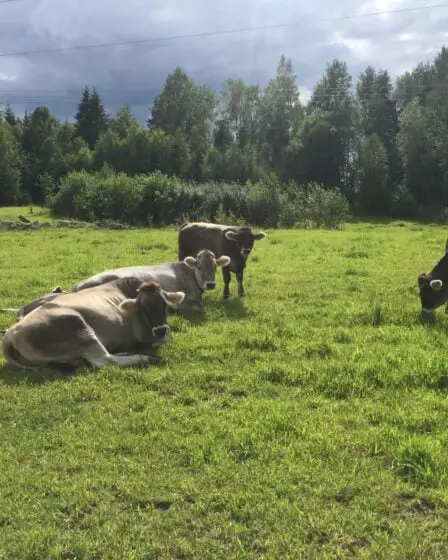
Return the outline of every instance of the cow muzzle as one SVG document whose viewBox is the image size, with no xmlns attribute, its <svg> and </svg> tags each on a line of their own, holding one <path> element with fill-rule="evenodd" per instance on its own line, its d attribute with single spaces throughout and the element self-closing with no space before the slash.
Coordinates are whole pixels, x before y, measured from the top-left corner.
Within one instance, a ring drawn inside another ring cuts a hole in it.
<svg viewBox="0 0 448 560">
<path fill-rule="evenodd" d="M 216 286 L 216 283 L 213 281 L 209 281 L 205 282 L 204 286 L 206 290 L 214 290 Z"/>
<path fill-rule="evenodd" d="M 154 327 L 153 326 L 152 332 L 155 338 L 162 338 L 166 336 L 168 334 L 169 330 L 169 326 L 165 324 L 166 325 L 162 325 Z"/>
<path fill-rule="evenodd" d="M 428 315 L 434 313 L 435 309 L 436 308 L 422 308 L 422 314 Z"/>
</svg>

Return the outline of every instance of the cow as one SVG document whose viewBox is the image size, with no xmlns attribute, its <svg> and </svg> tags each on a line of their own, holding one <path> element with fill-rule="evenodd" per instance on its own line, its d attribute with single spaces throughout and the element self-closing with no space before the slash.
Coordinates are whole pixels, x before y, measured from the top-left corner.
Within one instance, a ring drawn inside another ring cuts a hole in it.
<svg viewBox="0 0 448 560">
<path fill-rule="evenodd" d="M 60 286 L 56 286 L 51 293 L 47 294 L 20 308 L 6 308 L 0 309 L 1 312 L 7 312 L 16 313 L 18 320 L 22 319 L 26 315 L 36 308 L 41 306 L 45 303 L 53 300 L 58 297 L 62 294 L 67 293 Z"/>
<path fill-rule="evenodd" d="M 178 237 L 178 259 L 182 260 L 189 256 L 195 257 L 200 250 L 207 249 L 212 251 L 218 257 L 224 254 L 230 256 L 231 261 L 228 266 L 223 267 L 222 271 L 224 283 L 223 298 L 227 299 L 230 295 L 229 286 L 231 278 L 231 272 L 235 272 L 238 288 L 238 296 L 244 297 L 243 277 L 248 257 L 253 247 L 255 241 L 268 237 L 264 232 L 255 233 L 251 227 L 241 227 L 201 222 L 185 223 L 181 226 Z"/>
<path fill-rule="evenodd" d="M 189 310 L 199 310 L 202 306 L 202 296 L 204 292 L 215 289 L 215 278 L 216 268 L 227 266 L 231 260 L 228 256 L 222 255 L 218 258 L 210 251 L 206 249 L 198 252 L 195 257 L 189 256 L 180 261 L 144 266 L 134 266 L 112 269 L 97 274 L 76 284 L 72 288 L 73 292 L 79 292 L 89 287 L 100 285 L 111 280 L 126 276 L 134 276 L 143 281 L 153 280 L 160 284 L 163 289 L 171 291 L 181 291 L 186 294 L 184 300 L 178 305 L 173 305 L 172 309 L 176 311 Z"/>
<path fill-rule="evenodd" d="M 418 283 L 422 312 L 427 314 L 431 314 L 438 308 L 448 301 L 448 238 L 445 245 L 445 254 L 433 268 L 429 274 L 423 273 L 418 276 Z M 448 303 L 444 311 L 448 313 Z"/>
<path fill-rule="evenodd" d="M 76 293 L 61 294 L 55 299 L 35 309 L 9 328 L 6 332 L 3 341 L 3 352 L 7 362 L 19 368 L 34 369 L 52 364 L 59 364 L 77 366 L 85 362 L 99 368 L 108 365 L 117 365 L 123 367 L 140 364 L 148 364 L 151 360 L 150 356 L 132 353 L 138 346 L 164 342 L 169 332 L 167 322 L 167 307 L 179 304 L 186 295 L 182 292 L 171 292 L 164 290 L 155 281 L 143 282 L 137 278 L 126 277 Z"/>
</svg>

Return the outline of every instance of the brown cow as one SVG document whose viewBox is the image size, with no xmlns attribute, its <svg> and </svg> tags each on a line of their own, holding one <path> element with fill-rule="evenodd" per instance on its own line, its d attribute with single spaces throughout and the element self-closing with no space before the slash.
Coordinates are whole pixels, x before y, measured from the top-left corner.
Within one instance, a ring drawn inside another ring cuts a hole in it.
<svg viewBox="0 0 448 560">
<path fill-rule="evenodd" d="M 33 369 L 54 363 L 61 364 L 79 365 L 82 361 L 86 361 L 94 366 L 99 367 L 109 364 L 128 366 L 147 363 L 152 359 L 148 356 L 137 354 L 117 355 L 130 352 L 140 345 L 146 345 L 163 342 L 168 334 L 169 328 L 167 324 L 167 307 L 179 304 L 186 295 L 182 292 L 166 292 L 155 282 L 142 283 L 138 278 L 126 277 L 76 293 L 62 294 L 57 298 L 33 310 L 6 331 L 3 341 L 3 352 L 8 362 L 20 368 Z"/>
<path fill-rule="evenodd" d="M 179 260 L 183 260 L 188 256 L 196 257 L 197 253 L 203 249 L 207 249 L 213 252 L 217 258 L 223 255 L 228 255 L 231 260 L 230 264 L 222 269 L 224 284 L 223 296 L 226 300 L 230 296 L 229 287 L 231 276 L 231 272 L 235 272 L 238 286 L 238 295 L 241 297 L 245 295 L 243 284 L 243 276 L 247 260 L 255 241 L 267 237 L 264 232 L 255 233 L 250 227 L 242 227 L 200 222 L 183 224 L 180 229 L 178 239 Z"/>
</svg>

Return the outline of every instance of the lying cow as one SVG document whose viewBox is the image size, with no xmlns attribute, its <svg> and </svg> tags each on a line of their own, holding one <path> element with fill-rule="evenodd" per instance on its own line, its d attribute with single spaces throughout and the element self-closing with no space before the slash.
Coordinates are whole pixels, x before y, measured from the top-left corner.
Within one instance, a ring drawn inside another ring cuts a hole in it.
<svg viewBox="0 0 448 560">
<path fill-rule="evenodd" d="M 38 307 L 42 306 L 45 303 L 53 300 L 58 297 L 62 294 L 67 293 L 58 286 L 51 293 L 47 294 L 20 308 L 6 308 L 0 309 L 3 312 L 7 312 L 16 313 L 19 320 Z"/>
<path fill-rule="evenodd" d="M 215 275 L 217 267 L 223 267 L 229 264 L 230 260 L 228 256 L 223 255 L 216 259 L 214 254 L 208 250 L 198 252 L 196 258 L 189 256 L 180 261 L 146 266 L 133 266 L 107 270 L 78 283 L 73 288 L 73 292 L 78 292 L 87 288 L 100 285 L 115 279 L 127 276 L 132 276 L 138 278 L 142 281 L 154 280 L 161 285 L 163 289 L 171 291 L 181 291 L 185 293 L 185 299 L 177 305 L 172 306 L 174 310 L 189 309 L 196 309 L 202 307 L 202 294 L 206 291 L 215 289 Z"/>
<path fill-rule="evenodd" d="M 140 345 L 147 345 L 163 341 L 169 330 L 167 323 L 167 306 L 178 305 L 186 295 L 182 292 L 167 292 L 154 282 L 142 283 L 138 278 L 127 277 L 77 293 L 62 294 L 54 300 L 36 308 L 7 330 L 3 340 L 3 350 L 5 357 L 10 364 L 26 369 L 33 369 L 51 364 L 67 364 L 76 366 L 85 361 L 96 367 L 112 364 L 122 366 L 128 366 L 147 363 L 151 360 L 150 356 L 129 353 Z"/>
<path fill-rule="evenodd" d="M 224 283 L 223 298 L 227 299 L 230 295 L 229 288 L 231 277 L 231 272 L 235 272 L 238 286 L 238 295 L 242 298 L 245 294 L 243 284 L 243 276 L 247 260 L 255 241 L 267 237 L 264 232 L 255 233 L 250 227 L 227 226 L 218 224 L 198 222 L 199 223 L 186 223 L 181 226 L 178 238 L 179 261 L 189 256 L 195 256 L 202 249 L 209 249 L 218 257 L 224 254 L 230 256 L 231 261 L 228 266 L 223 267 L 222 271 Z"/>
<path fill-rule="evenodd" d="M 439 307 L 448 301 L 448 239 L 445 246 L 445 254 L 434 267 L 429 274 L 423 273 L 418 277 L 418 283 L 422 312 L 427 313 L 433 313 Z M 444 310 L 448 313 L 448 304 Z"/>
</svg>

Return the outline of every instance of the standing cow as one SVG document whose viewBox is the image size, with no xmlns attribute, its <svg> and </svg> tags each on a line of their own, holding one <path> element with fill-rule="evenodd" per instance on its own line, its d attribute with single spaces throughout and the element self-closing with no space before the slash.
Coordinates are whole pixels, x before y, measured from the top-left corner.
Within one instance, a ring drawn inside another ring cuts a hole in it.
<svg viewBox="0 0 448 560">
<path fill-rule="evenodd" d="M 445 254 L 428 274 L 424 273 L 420 274 L 418 278 L 418 283 L 422 312 L 428 313 L 432 313 L 439 307 L 448 301 L 448 239 L 445 246 Z M 448 303 L 444 311 L 448 312 Z"/>
<path fill-rule="evenodd" d="M 231 260 L 228 266 L 222 268 L 224 284 L 223 296 L 225 300 L 230 296 L 229 287 L 231 276 L 231 271 L 235 273 L 238 286 L 238 295 L 242 298 L 245 294 L 243 284 L 243 276 L 247 260 L 255 241 L 260 240 L 267 236 L 264 232 L 255 233 L 250 227 L 229 226 L 210 223 L 197 222 L 183 224 L 180 229 L 178 239 L 179 261 L 189 256 L 195 257 L 200 250 L 207 249 L 211 251 L 218 257 L 222 255 L 228 255 Z"/>
</svg>

